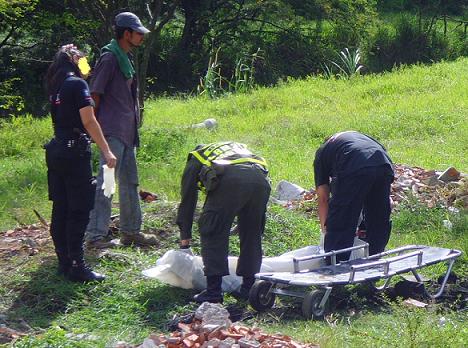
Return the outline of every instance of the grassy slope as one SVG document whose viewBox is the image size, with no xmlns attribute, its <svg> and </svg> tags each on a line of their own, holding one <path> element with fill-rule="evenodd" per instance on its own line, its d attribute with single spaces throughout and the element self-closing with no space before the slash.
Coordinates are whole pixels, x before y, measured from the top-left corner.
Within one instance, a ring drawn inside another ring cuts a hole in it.
<svg viewBox="0 0 468 348">
<path fill-rule="evenodd" d="M 187 152 L 197 143 L 223 139 L 232 139 L 246 143 L 263 154 L 270 161 L 272 178 L 275 183 L 282 179 L 290 180 L 306 187 L 313 186 L 312 163 L 315 150 L 325 137 L 335 132 L 347 129 L 358 130 L 372 135 L 386 145 L 395 162 L 439 169 L 452 165 L 466 172 L 468 168 L 468 157 L 461 155 L 468 150 L 468 125 L 466 118 L 468 111 L 468 92 L 466 78 L 468 71 L 465 59 L 454 63 L 443 63 L 429 67 L 416 67 L 381 76 L 370 76 L 349 81 L 330 81 L 313 78 L 306 81 L 299 81 L 272 89 L 261 89 L 250 95 L 234 96 L 211 102 L 201 99 L 193 99 L 183 102 L 166 99 L 150 103 L 148 113 L 152 117 L 146 120 L 145 129 L 158 127 L 170 130 L 211 117 L 216 118 L 220 125 L 218 132 L 187 131 L 182 147 Z M 153 172 L 150 181 L 156 183 L 168 180 L 163 175 L 182 168 L 184 151 L 176 157 L 182 161 L 170 162 L 166 171 Z M 147 138 L 146 143 L 158 140 Z"/>
<path fill-rule="evenodd" d="M 201 99 L 180 100 L 166 99 L 148 102 L 139 155 L 142 188 L 156 192 L 172 201 L 178 199 L 178 185 L 186 154 L 197 143 L 231 139 L 246 143 L 269 159 L 273 185 L 283 178 L 308 188 L 313 185 L 312 162 L 315 150 L 325 136 L 344 129 L 355 129 L 371 134 L 385 144 L 395 162 L 443 170 L 451 164 L 464 172 L 468 171 L 467 148 L 468 58 L 452 63 L 443 63 L 428 67 L 414 67 L 381 76 L 369 76 L 349 81 L 329 81 L 318 79 L 292 82 L 274 89 L 261 89 L 249 95 L 233 96 L 213 101 Z M 54 274 L 54 260 L 41 255 L 24 260 L 12 258 L 0 278 L 0 312 L 5 311 L 13 318 L 24 318 L 32 327 L 45 329 L 44 335 L 23 340 L 17 347 L 46 347 L 50 346 L 83 347 L 103 347 L 120 339 L 138 342 L 150 332 L 163 329 L 165 321 L 175 313 L 182 313 L 194 307 L 186 304 L 192 292 L 172 288 L 141 279 L 138 271 L 153 264 L 158 256 L 165 251 L 167 245 L 153 253 L 147 254 L 128 249 L 119 250 L 120 257 L 100 260 L 97 268 L 108 274 L 110 280 L 98 285 L 77 285 L 64 282 Z M 462 346 L 468 335 L 464 322 L 466 314 L 439 309 L 429 312 L 405 309 L 398 305 L 384 306 L 378 311 L 363 301 L 360 314 L 354 315 L 348 311 L 339 311 L 330 318 L 331 324 L 303 321 L 296 311 L 289 312 L 280 320 L 269 314 L 256 317 L 253 321 L 266 330 L 283 332 L 304 341 L 317 342 L 327 347 L 348 346 Z M 20 221 L 36 221 L 31 212 L 33 206 L 48 216 L 49 204 L 46 200 L 45 175 L 41 145 L 51 133 L 49 120 L 20 121 L 3 125 L 0 129 L 0 209 L 0 228 L 13 227 L 12 211 Z M 448 212 L 414 206 L 394 216 L 394 230 L 389 247 L 412 243 L 440 245 L 468 250 L 467 219 L 454 220 L 456 226 L 450 233 L 443 229 L 442 220 L 448 217 Z M 318 227 L 315 219 L 271 206 L 265 237 L 265 253 L 270 256 L 308 244 L 317 243 Z M 210 117 L 216 118 L 220 125 L 216 132 L 188 129 L 184 127 Z M 154 216 L 147 209 L 146 228 L 173 228 L 167 218 Z M 79 340 L 75 342 L 64 336 L 68 332 L 88 332 L 100 337 L 95 341 Z M 466 256 L 457 266 L 457 272 L 466 277 Z M 445 326 L 436 325 L 441 315 L 449 319 Z M 436 267 L 433 271 L 438 275 L 442 270 Z M 169 241 L 174 242 L 175 236 L 170 234 Z"/>
<path fill-rule="evenodd" d="M 142 130 L 143 146 L 139 153 L 142 187 L 158 192 L 172 200 L 178 199 L 178 174 L 182 171 L 186 154 L 196 144 L 225 139 L 244 142 L 265 156 L 269 161 L 274 184 L 283 179 L 292 181 L 306 188 L 313 186 L 312 162 L 315 150 L 325 137 L 337 131 L 352 129 L 370 134 L 386 145 L 395 162 L 442 170 L 451 164 L 464 172 L 468 171 L 468 140 L 468 123 L 466 119 L 468 113 L 467 60 L 463 59 L 453 63 L 442 63 L 427 67 L 414 67 L 379 76 L 368 76 L 348 81 L 341 80 L 331 81 L 317 78 L 289 83 L 277 88 L 263 88 L 249 95 L 241 95 L 210 101 L 200 98 L 183 101 L 168 99 L 147 102 L 145 125 Z M 35 221 L 30 209 L 31 202 L 47 216 L 49 207 L 46 203 L 44 164 L 41 146 L 51 134 L 50 120 L 45 120 L 4 124 L 0 133 L 0 168 L 2 172 L 0 179 L 0 229 L 12 223 L 13 214 L 23 222 Z M 200 122 L 207 118 L 216 118 L 220 124 L 217 132 L 184 128 L 192 123 Z"/>
</svg>

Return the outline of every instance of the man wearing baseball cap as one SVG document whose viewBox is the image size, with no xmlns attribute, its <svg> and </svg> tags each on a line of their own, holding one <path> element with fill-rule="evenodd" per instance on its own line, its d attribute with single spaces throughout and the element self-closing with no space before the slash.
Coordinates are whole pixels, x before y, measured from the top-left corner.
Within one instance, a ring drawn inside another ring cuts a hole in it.
<svg viewBox="0 0 468 348">
<path fill-rule="evenodd" d="M 115 25 L 118 27 L 124 28 L 128 28 L 132 29 L 132 30 L 142 34 L 146 34 L 150 32 L 150 30 L 149 30 L 143 26 L 140 20 L 136 15 L 131 12 L 122 12 L 115 17 Z"/>
<path fill-rule="evenodd" d="M 114 32 L 115 36 L 110 43 L 102 48 L 100 57 L 93 72 L 90 89 L 95 103 L 96 115 L 109 146 L 117 158 L 117 163 L 115 169 L 115 176 L 119 184 L 119 195 L 121 243 L 125 245 L 137 244 L 142 245 L 155 245 L 157 241 L 154 235 L 147 235 L 140 232 L 142 220 L 138 190 L 138 175 L 135 154 L 135 147 L 139 146 L 139 137 L 138 130 L 140 123 L 140 114 L 138 98 L 138 83 L 134 65 L 132 60 L 131 51 L 143 43 L 144 35 L 151 32 L 143 26 L 139 18 L 131 12 L 121 12 L 115 18 Z M 88 248 L 102 248 L 111 247 L 109 232 L 109 225 L 112 203 L 112 196 L 106 197 L 102 189 L 103 177 L 102 165 L 106 162 L 101 154 L 100 167 L 97 182 L 94 208 L 90 215 L 90 220 L 86 233 L 86 243 Z"/>
</svg>

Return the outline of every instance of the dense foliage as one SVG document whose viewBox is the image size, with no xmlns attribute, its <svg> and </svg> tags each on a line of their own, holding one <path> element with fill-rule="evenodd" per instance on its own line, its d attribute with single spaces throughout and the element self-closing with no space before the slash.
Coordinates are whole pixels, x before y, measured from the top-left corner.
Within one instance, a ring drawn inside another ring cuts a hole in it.
<svg viewBox="0 0 468 348">
<path fill-rule="evenodd" d="M 114 15 L 123 10 L 129 10 L 138 14 L 144 23 L 152 32 L 148 35 L 144 48 L 139 50 L 136 57 L 140 77 L 145 95 L 196 92 L 201 78 L 206 77 L 215 54 L 217 59 L 216 73 L 224 90 L 231 90 L 243 73 L 239 70 L 248 71 L 249 81 L 244 84 L 272 85 L 288 77 L 299 78 L 323 72 L 324 65 L 332 66 L 330 62 L 339 59 L 339 52 L 346 48 L 354 52 L 359 48 L 362 58 L 363 72 L 378 72 L 391 69 L 396 65 L 421 62 L 426 63 L 468 55 L 466 33 L 468 24 L 466 3 L 462 1 L 380 0 L 202 0 L 150 0 L 146 1 L 126 0 L 99 1 L 95 0 L 0 0 L 0 116 L 29 112 L 37 116 L 47 113 L 41 80 L 56 48 L 65 43 L 74 42 L 87 49 L 93 62 L 98 55 L 99 49 L 112 38 L 111 26 Z M 258 58 L 253 61 L 248 57 L 257 52 Z"/>
</svg>

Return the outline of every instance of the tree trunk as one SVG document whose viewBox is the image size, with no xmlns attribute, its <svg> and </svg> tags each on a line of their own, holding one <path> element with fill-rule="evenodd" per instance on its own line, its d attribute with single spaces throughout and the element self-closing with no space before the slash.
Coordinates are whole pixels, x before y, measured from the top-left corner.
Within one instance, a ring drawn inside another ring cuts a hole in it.
<svg viewBox="0 0 468 348">
<path fill-rule="evenodd" d="M 147 83 L 146 79 L 150 55 L 153 50 L 154 43 L 158 40 L 163 26 L 173 18 L 175 10 L 180 1 L 176 0 L 170 1 L 170 5 L 165 13 L 161 15 L 161 10 L 164 0 L 157 0 L 159 1 L 154 1 L 152 9 L 148 8 L 151 12 L 150 14 L 151 22 L 148 29 L 152 32 L 147 34 L 144 49 L 141 60 L 138 65 L 138 75 L 140 83 L 140 92 L 139 96 L 140 106 L 144 108 L 144 94 L 146 89 Z"/>
</svg>

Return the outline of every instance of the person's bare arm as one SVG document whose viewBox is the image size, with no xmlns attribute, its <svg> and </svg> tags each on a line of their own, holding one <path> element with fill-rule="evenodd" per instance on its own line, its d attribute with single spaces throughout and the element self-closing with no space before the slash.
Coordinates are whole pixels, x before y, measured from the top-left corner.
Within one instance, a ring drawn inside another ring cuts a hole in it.
<svg viewBox="0 0 468 348">
<path fill-rule="evenodd" d="M 318 186 L 316 190 L 318 198 L 318 214 L 322 231 L 325 233 L 326 229 L 325 225 L 328 212 L 328 205 L 330 193 L 330 190 L 329 185 L 323 184 L 325 185 L 322 185 Z"/>
<path fill-rule="evenodd" d="M 96 119 L 94 114 L 94 110 L 92 106 L 87 106 L 79 109 L 81 120 L 84 126 L 88 133 L 95 142 L 103 154 L 106 161 L 107 166 L 110 168 L 114 168 L 117 160 L 115 156 L 111 151 L 107 142 L 103 134 L 100 126 Z"/>
<path fill-rule="evenodd" d="M 101 95 L 96 93 L 92 93 L 91 96 L 95 104 L 94 109 L 95 107 L 95 113 L 97 113 L 98 107 L 99 109 Z"/>
</svg>

